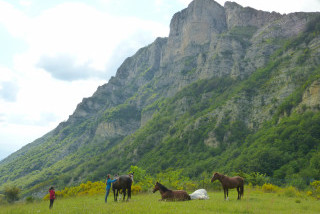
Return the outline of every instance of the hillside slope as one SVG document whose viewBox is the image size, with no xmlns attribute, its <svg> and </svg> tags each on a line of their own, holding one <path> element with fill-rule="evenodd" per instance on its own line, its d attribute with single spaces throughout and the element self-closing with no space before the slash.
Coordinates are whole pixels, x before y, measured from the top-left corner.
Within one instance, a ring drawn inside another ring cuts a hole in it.
<svg viewBox="0 0 320 214">
<path fill-rule="evenodd" d="M 194 0 L 187 8 L 175 14 L 170 22 L 170 33 L 168 38 L 157 38 L 152 44 L 137 51 L 135 55 L 126 59 L 108 83 L 98 88 L 92 97 L 83 99 L 69 119 L 44 136 L 24 147 L 0 162 L 0 186 L 15 184 L 27 191 L 38 191 L 50 184 L 63 186 L 87 180 L 102 180 L 106 173 L 125 172 L 132 165 L 139 165 L 151 172 L 157 172 L 170 168 L 183 168 L 186 175 L 196 177 L 205 171 L 209 172 L 216 170 L 227 172 L 239 171 L 260 172 L 279 179 L 295 177 L 301 178 L 303 183 L 308 179 L 319 179 L 320 138 L 319 134 L 320 84 L 320 13 L 295 13 L 284 15 L 245 8 L 233 2 L 226 2 L 223 7 L 212 0 Z"/>
</svg>

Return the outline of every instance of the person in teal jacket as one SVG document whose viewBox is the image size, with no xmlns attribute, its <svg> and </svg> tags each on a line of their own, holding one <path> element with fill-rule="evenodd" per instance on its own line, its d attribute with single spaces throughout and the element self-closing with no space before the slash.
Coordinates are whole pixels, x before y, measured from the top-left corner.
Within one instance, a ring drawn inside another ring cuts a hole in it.
<svg viewBox="0 0 320 214">
<path fill-rule="evenodd" d="M 105 199 L 105 203 L 107 203 L 107 198 L 109 194 L 111 187 L 111 183 L 115 182 L 116 180 L 117 182 L 117 179 L 111 180 L 110 175 L 110 174 L 107 175 L 106 184 L 106 192 Z"/>
</svg>

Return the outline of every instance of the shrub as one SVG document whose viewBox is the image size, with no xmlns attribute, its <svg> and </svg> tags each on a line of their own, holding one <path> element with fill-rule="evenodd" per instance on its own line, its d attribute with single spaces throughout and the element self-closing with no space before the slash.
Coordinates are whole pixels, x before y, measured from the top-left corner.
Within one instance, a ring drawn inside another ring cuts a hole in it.
<svg viewBox="0 0 320 214">
<path fill-rule="evenodd" d="M 320 181 L 316 180 L 317 181 L 314 181 L 310 184 L 312 188 L 312 191 L 310 195 L 311 195 L 316 198 L 319 199 L 320 199 Z"/>
<path fill-rule="evenodd" d="M 2 194 L 0 194 L 0 204 L 6 203 L 5 202 L 5 196 Z"/>
<path fill-rule="evenodd" d="M 308 191 L 306 192 L 307 196 L 312 196 L 312 191 Z"/>
<path fill-rule="evenodd" d="M 153 188 L 154 183 L 153 179 L 146 171 L 141 168 L 137 166 L 131 166 L 130 171 L 130 172 L 134 172 L 134 185 L 140 186 L 141 190 L 139 191 L 148 191 L 152 186 Z"/>
<path fill-rule="evenodd" d="M 14 186 L 12 187 L 6 187 L 5 190 L 5 194 L 4 194 L 6 199 L 9 203 L 13 203 L 13 202 L 18 200 L 19 198 L 20 189 L 18 187 Z"/>
<path fill-rule="evenodd" d="M 271 184 L 265 183 L 262 187 L 262 191 L 266 193 L 274 193 L 278 192 L 279 188 L 278 186 Z"/>
<path fill-rule="evenodd" d="M 27 197 L 26 198 L 26 203 L 33 203 L 34 201 L 34 197 L 33 196 L 29 196 Z"/>
<path fill-rule="evenodd" d="M 291 197 L 300 196 L 300 195 L 299 191 L 294 187 L 290 186 L 286 188 L 284 188 L 284 192 L 283 194 L 288 197 Z"/>
<path fill-rule="evenodd" d="M 268 177 L 264 174 L 257 172 L 246 173 L 242 172 L 238 172 L 237 175 L 244 178 L 246 183 L 251 183 L 251 185 L 256 186 L 260 186 L 268 182 Z"/>
<path fill-rule="evenodd" d="M 142 189 L 140 185 L 133 185 L 132 184 L 131 189 L 132 194 L 136 194 L 142 191 Z"/>
</svg>

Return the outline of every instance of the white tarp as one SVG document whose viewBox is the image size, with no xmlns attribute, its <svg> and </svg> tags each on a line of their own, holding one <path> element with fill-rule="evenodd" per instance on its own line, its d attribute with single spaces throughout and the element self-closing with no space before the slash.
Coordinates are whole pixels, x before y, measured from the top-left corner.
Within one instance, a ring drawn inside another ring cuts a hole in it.
<svg viewBox="0 0 320 214">
<path fill-rule="evenodd" d="M 204 200 L 209 199 L 208 194 L 207 196 L 207 191 L 204 189 L 199 189 L 197 190 L 191 194 L 190 195 L 191 199 L 194 200 L 198 199 L 200 200 Z"/>
</svg>

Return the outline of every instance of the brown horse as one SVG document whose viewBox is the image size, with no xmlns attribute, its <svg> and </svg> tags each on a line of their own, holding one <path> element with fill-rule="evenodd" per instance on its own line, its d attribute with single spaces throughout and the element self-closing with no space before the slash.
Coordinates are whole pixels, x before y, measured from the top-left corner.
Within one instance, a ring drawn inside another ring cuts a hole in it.
<svg viewBox="0 0 320 214">
<path fill-rule="evenodd" d="M 182 190 L 170 190 L 166 188 L 166 187 L 161 184 L 157 182 L 154 187 L 153 192 L 154 194 L 158 189 L 160 193 L 162 198 L 161 200 L 165 200 L 180 201 L 191 200 L 190 196 L 189 195 L 186 191 Z"/>
<path fill-rule="evenodd" d="M 237 188 L 238 196 L 238 200 L 240 200 L 242 195 L 243 198 L 244 188 L 244 179 L 241 177 L 240 176 L 230 177 L 224 175 L 216 172 L 213 176 L 211 180 L 211 182 L 214 182 L 215 180 L 219 180 L 221 183 L 224 190 L 224 197 L 225 201 L 227 196 L 228 199 L 228 189 Z"/>
</svg>

